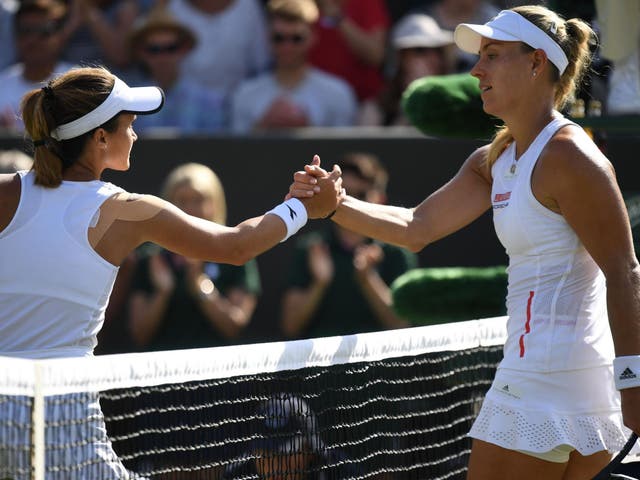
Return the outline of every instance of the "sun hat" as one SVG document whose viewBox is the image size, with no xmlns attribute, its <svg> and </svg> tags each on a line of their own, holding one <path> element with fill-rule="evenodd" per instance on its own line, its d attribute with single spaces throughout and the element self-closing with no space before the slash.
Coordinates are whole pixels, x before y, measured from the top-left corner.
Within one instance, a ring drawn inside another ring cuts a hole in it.
<svg viewBox="0 0 640 480">
<path fill-rule="evenodd" d="M 479 53 L 482 37 L 503 41 L 520 41 L 536 49 L 542 49 L 546 54 L 548 58 L 558 69 L 561 75 L 568 65 L 568 58 L 558 43 L 545 32 L 521 15 L 511 10 L 503 10 L 495 17 L 484 25 L 463 23 L 458 25 L 454 32 L 454 39 L 459 48 L 467 52 L 477 54 Z M 556 26 L 552 24 L 551 30 L 553 33 Z"/>
<path fill-rule="evenodd" d="M 196 45 L 197 41 L 196 37 L 190 28 L 176 20 L 165 7 L 160 6 L 152 9 L 147 16 L 140 18 L 135 24 L 128 38 L 128 43 L 130 48 L 134 48 L 142 42 L 147 35 L 153 32 L 171 30 L 178 34 L 181 40 L 189 50 Z"/>
<path fill-rule="evenodd" d="M 409 14 L 402 18 L 394 28 L 392 33 L 391 40 L 392 44 L 396 49 L 417 48 L 437 48 L 454 44 L 453 32 L 441 29 L 435 20 L 431 17 L 425 14 Z"/>
<path fill-rule="evenodd" d="M 137 114 L 149 114 L 154 113 L 161 109 L 164 102 L 164 92 L 158 87 L 153 86 L 145 87 L 130 87 L 116 76 L 113 89 L 105 100 L 93 110 L 81 117 L 65 124 L 60 125 L 50 132 L 51 137 L 57 140 L 64 140 L 77 137 L 100 126 L 121 112 L 125 112 Z"/>
</svg>

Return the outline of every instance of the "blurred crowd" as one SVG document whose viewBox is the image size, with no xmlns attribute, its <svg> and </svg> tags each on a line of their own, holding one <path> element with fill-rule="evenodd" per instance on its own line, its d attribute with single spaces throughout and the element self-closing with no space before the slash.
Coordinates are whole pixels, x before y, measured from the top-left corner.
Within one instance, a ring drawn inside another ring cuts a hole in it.
<svg viewBox="0 0 640 480">
<path fill-rule="evenodd" d="M 640 113 L 640 81 L 638 55 L 639 3 L 635 0 L 603 1 L 413 0 L 0 0 L 0 121 L 0 129 L 21 133 L 22 125 L 18 115 L 20 98 L 27 91 L 41 86 L 58 73 L 79 65 L 105 65 L 130 85 L 155 84 L 163 88 L 167 101 L 161 113 L 139 119 L 135 125 L 139 134 L 163 130 L 178 134 L 245 134 L 282 128 L 407 125 L 400 103 L 403 90 L 416 78 L 469 72 L 475 59 L 454 46 L 452 31 L 461 22 L 485 23 L 502 9 L 525 3 L 545 3 L 567 17 L 578 16 L 592 23 L 602 35 L 603 46 L 597 48 L 593 80 L 585 85 L 584 97 L 599 101 L 606 113 Z"/>
</svg>

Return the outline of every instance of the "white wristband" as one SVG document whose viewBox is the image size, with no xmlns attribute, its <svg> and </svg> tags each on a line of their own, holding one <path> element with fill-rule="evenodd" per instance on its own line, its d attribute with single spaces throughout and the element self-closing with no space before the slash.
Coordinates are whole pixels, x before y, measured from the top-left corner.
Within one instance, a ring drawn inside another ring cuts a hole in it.
<svg viewBox="0 0 640 480">
<path fill-rule="evenodd" d="M 273 209 L 265 213 L 268 214 L 274 214 L 281 218 L 285 223 L 287 230 L 287 234 L 281 243 L 285 241 L 303 227 L 306 223 L 308 218 L 306 209 L 301 201 L 296 198 L 291 198 L 273 208 Z"/>
<path fill-rule="evenodd" d="M 640 355 L 630 355 L 628 356 L 624 356 L 616 357 L 613 362 L 615 385 L 618 390 L 629 388 L 640 387 Z"/>
</svg>

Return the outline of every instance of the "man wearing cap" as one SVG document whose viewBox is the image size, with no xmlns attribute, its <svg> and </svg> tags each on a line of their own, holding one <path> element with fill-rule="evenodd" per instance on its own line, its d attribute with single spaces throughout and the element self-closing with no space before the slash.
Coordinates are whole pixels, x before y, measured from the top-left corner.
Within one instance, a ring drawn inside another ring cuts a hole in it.
<svg viewBox="0 0 640 480">
<path fill-rule="evenodd" d="M 351 462 L 346 462 L 347 457 L 336 448 L 328 448 L 322 440 L 318 420 L 314 412 L 303 398 L 289 393 L 277 393 L 259 404 L 255 416 L 256 420 L 252 434 L 254 438 L 247 452 L 243 455 L 245 459 L 230 466 L 225 473 L 224 479 L 243 478 L 252 475 L 271 480 L 325 480 L 337 478 L 357 478 L 358 470 Z"/>
</svg>

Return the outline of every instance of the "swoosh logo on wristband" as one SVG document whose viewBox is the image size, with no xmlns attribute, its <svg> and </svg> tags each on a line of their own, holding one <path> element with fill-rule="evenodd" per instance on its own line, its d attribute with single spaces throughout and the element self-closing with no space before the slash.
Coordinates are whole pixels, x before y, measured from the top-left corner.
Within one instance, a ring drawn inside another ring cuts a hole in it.
<svg viewBox="0 0 640 480">
<path fill-rule="evenodd" d="M 294 220 L 297 215 L 297 213 L 288 205 L 286 205 L 289 210 L 291 219 Z"/>
</svg>

